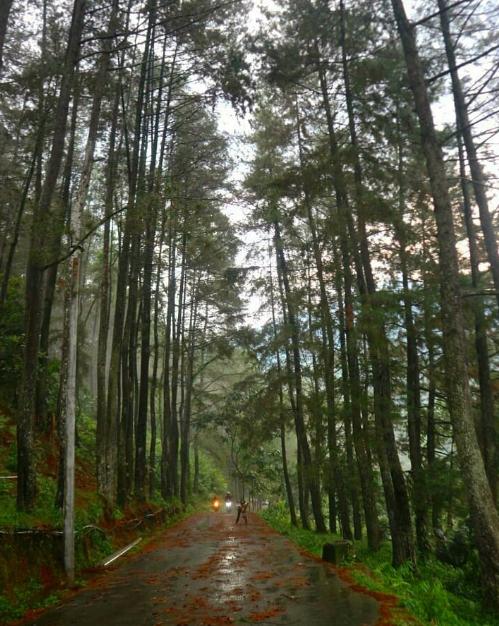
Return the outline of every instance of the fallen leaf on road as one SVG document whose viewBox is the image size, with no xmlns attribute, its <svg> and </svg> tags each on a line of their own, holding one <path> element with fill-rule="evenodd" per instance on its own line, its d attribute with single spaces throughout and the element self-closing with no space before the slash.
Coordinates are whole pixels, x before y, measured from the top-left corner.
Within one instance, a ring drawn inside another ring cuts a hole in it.
<svg viewBox="0 0 499 626">
<path fill-rule="evenodd" d="M 276 608 L 269 609 L 265 611 L 259 612 L 254 612 L 249 615 L 250 620 L 256 622 L 260 622 L 265 620 L 269 618 L 284 614 L 284 612 L 282 609 L 275 607 Z"/>
</svg>

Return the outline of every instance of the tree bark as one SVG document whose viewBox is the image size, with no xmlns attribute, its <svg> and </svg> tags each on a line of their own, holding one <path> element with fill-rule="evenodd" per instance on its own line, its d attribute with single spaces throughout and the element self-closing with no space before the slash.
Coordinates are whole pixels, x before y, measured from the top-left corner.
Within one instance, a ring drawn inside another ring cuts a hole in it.
<svg viewBox="0 0 499 626">
<path fill-rule="evenodd" d="M 321 495 L 317 483 L 314 479 L 314 471 L 305 425 L 303 411 L 302 378 L 301 359 L 299 345 L 298 327 L 290 287 L 286 261 L 282 244 L 279 223 L 274 220 L 274 234 L 277 262 L 280 269 L 283 284 L 291 335 L 294 372 L 294 381 L 296 393 L 296 402 L 295 425 L 299 448 L 302 457 L 305 479 L 308 482 L 312 504 L 312 510 L 317 532 L 327 532 L 322 511 Z"/>
<path fill-rule="evenodd" d="M 115 97 L 113 107 L 106 173 L 106 191 L 104 205 L 106 220 L 104 225 L 101 278 L 99 294 L 99 322 L 97 356 L 97 387 L 96 410 L 96 472 L 98 493 L 104 493 L 106 486 L 106 438 L 107 370 L 108 343 L 110 320 L 111 294 L 111 265 L 110 261 L 111 229 L 111 222 L 110 217 L 113 207 L 113 200 L 116 172 L 116 140 L 119 104 L 119 88 L 116 84 Z"/>
<path fill-rule="evenodd" d="M 340 237 L 344 268 L 349 267 L 349 255 L 351 249 L 356 270 L 358 287 L 362 298 L 362 312 L 366 323 L 370 357 L 373 372 L 374 406 L 378 458 L 383 482 L 387 511 L 391 526 L 392 548 L 392 559 L 395 567 L 409 560 L 415 562 L 409 501 L 405 481 L 398 454 L 391 416 L 393 410 L 391 392 L 389 349 L 384 322 L 372 314 L 374 305 L 372 298 L 376 292 L 369 255 L 369 250 L 363 217 L 360 181 L 356 176 L 356 191 L 359 208 L 357 222 L 360 237 L 358 237 L 349 208 L 346 188 L 331 110 L 325 70 L 317 47 L 318 70 L 327 123 L 333 172 L 333 182 L 342 233 Z M 352 144 L 356 150 L 355 125 L 350 123 L 350 132 Z M 348 92 L 348 73 L 344 72 L 345 86 Z M 347 97 L 347 109 L 351 108 L 351 99 Z M 360 161 L 356 168 L 358 177 L 360 170 Z M 349 120 L 353 120 L 353 111 L 350 111 Z M 349 250 L 347 235 L 350 240 L 351 246 Z"/>
<path fill-rule="evenodd" d="M 497 503 L 497 486 L 499 462 L 497 444 L 497 431 L 493 392 L 491 382 L 490 362 L 487 338 L 486 321 L 482 301 L 478 298 L 474 298 L 472 303 L 475 331 L 475 346 L 477 358 L 479 389 L 480 387 L 480 415 L 477 426 L 477 434 L 493 498 Z M 461 186 L 463 198 L 463 209 L 469 249 L 472 285 L 475 290 L 479 290 L 480 277 L 478 244 L 476 237 L 469 194 L 469 185 L 466 179 L 466 170 L 461 136 L 458 140 Z"/>
<path fill-rule="evenodd" d="M 410 86 L 413 94 L 421 130 L 421 140 L 427 166 L 436 219 L 441 277 L 441 303 L 443 323 L 444 354 L 447 384 L 447 401 L 453 427 L 459 462 L 466 485 L 475 539 L 481 562 L 483 585 L 489 603 L 499 609 L 499 515 L 495 507 L 475 431 L 466 359 L 464 323 L 462 314 L 458 264 L 452 211 L 443 157 L 436 134 L 426 85 L 413 30 L 409 23 L 401 0 L 391 0 L 402 43 Z"/>
<path fill-rule="evenodd" d="M 293 492 L 290 479 L 288 465 L 286 443 L 286 425 L 284 399 L 282 384 L 283 375 L 279 348 L 276 348 L 276 358 L 278 379 L 279 411 L 279 427 L 281 450 L 283 474 L 291 524 L 296 527 L 298 526 Z M 274 286 L 271 262 L 269 258 L 270 292 L 272 319 L 274 341 L 277 341 L 277 329 L 275 307 Z M 271 254 L 269 246 L 269 256 Z"/>
<path fill-rule="evenodd" d="M 0 4 L 0 73 L 3 68 L 3 51 L 7 29 L 9 17 L 13 2 L 13 0 L 3 0 Z"/>
<path fill-rule="evenodd" d="M 171 431 L 171 421 L 172 417 L 171 408 L 171 369 L 170 365 L 171 355 L 171 335 L 174 322 L 174 315 L 176 284 L 176 225 L 173 224 L 173 216 L 170 216 L 169 231 L 169 272 L 167 309 L 165 333 L 164 364 L 163 394 L 164 398 L 164 402 L 162 454 L 161 470 L 162 482 L 161 487 L 163 498 L 173 497 L 173 487 L 170 478 L 170 461 L 172 452 L 170 439 Z"/>
<path fill-rule="evenodd" d="M 181 472 L 180 481 L 180 495 L 182 503 L 186 506 L 188 501 L 189 467 L 190 434 L 191 430 L 191 416 L 192 396 L 194 380 L 195 340 L 195 330 L 198 316 L 198 312 L 199 297 L 198 293 L 200 278 L 193 277 L 192 281 L 193 285 L 191 296 L 191 300 L 188 333 L 187 360 L 187 369 L 185 379 L 185 397 L 183 406 L 181 438 L 180 455 L 180 468 Z M 208 321 L 208 317 L 206 314 L 203 336 L 204 341 Z"/>
<path fill-rule="evenodd" d="M 499 251 L 496 233 L 490 212 L 486 192 L 486 183 L 481 165 L 479 161 L 470 123 L 467 106 L 458 72 L 454 45 L 451 34 L 448 6 L 446 0 L 438 0 L 439 13 L 440 21 L 451 78 L 458 133 L 462 136 L 466 149 L 471 175 L 471 182 L 478 208 L 487 255 L 491 270 L 498 305 L 499 307 Z"/>
<path fill-rule="evenodd" d="M 69 260 L 70 269 L 69 274 L 71 279 L 68 328 L 68 374 L 66 387 L 65 438 L 65 478 L 64 501 L 64 560 L 66 575 L 72 583 L 75 575 L 75 541 L 74 537 L 75 497 L 75 441 L 76 425 L 78 326 L 81 262 L 82 248 L 73 253 Z M 90 118 L 82 170 L 75 202 L 71 210 L 70 227 L 70 242 L 80 241 L 81 236 L 81 222 L 91 180 L 98 129 L 109 61 L 109 54 L 104 49 L 99 65 Z M 111 14 L 109 33 L 114 29 L 119 0 L 115 0 Z M 106 48 L 110 46 L 110 42 L 105 44 Z"/>
<path fill-rule="evenodd" d="M 25 341 L 21 406 L 17 430 L 18 479 L 17 484 L 17 505 L 20 510 L 28 510 L 33 507 L 36 493 L 36 485 L 33 438 L 34 402 L 36 391 L 40 325 L 42 270 L 44 263 L 44 248 L 46 229 L 46 223 L 62 159 L 72 81 L 78 58 L 86 4 L 86 0 L 75 0 L 65 59 L 64 70 L 56 111 L 54 116 L 55 124 L 52 147 L 40 200 L 34 211 L 30 240 L 30 247 L 26 272 L 25 327 Z"/>
<path fill-rule="evenodd" d="M 145 495 L 147 472 L 146 460 L 147 456 L 147 423 L 149 400 L 149 377 L 151 325 L 152 275 L 157 213 L 157 203 L 153 193 L 154 189 L 154 175 L 157 150 L 158 132 L 153 134 L 148 193 L 149 197 L 145 208 L 145 236 L 143 262 L 141 303 L 142 301 L 141 334 L 140 389 L 139 393 L 135 445 L 135 495 L 140 500 L 145 499 Z M 156 0 L 150 0 L 148 4 L 149 20 L 148 39 L 146 43 L 146 51 L 148 55 L 149 67 L 147 83 L 150 91 L 153 85 L 153 66 L 155 58 L 153 46 L 155 31 L 156 13 Z M 144 149 L 147 145 L 147 132 L 145 130 L 143 140 Z"/>
<path fill-rule="evenodd" d="M 406 335 L 406 381 L 408 436 L 409 440 L 409 455 L 411 463 L 411 472 L 413 487 L 412 491 L 417 547 L 420 555 L 425 557 L 430 550 L 427 529 L 428 505 L 427 489 L 422 457 L 421 436 L 422 425 L 421 411 L 420 367 L 417 340 L 417 333 L 414 320 L 412 295 L 409 283 L 409 271 L 406 239 L 406 225 L 403 220 L 405 205 L 404 165 L 403 156 L 402 138 L 399 136 L 398 155 L 398 169 L 399 185 L 398 212 L 394 217 L 394 227 L 395 235 L 398 241 L 400 263 L 402 277 L 404 316 Z"/>
<path fill-rule="evenodd" d="M 352 503 L 355 539 L 360 540 L 362 536 L 362 522 L 358 499 L 357 477 L 354 461 L 354 448 L 356 459 L 366 526 L 369 549 L 375 551 L 379 546 L 379 531 L 373 473 L 369 457 L 366 453 L 366 448 L 369 444 L 362 431 L 361 422 L 361 399 L 360 374 L 358 364 L 358 357 L 354 354 L 358 349 L 354 331 L 351 339 L 350 348 L 354 350 L 352 366 L 354 371 L 350 372 L 348 361 L 348 356 L 346 335 L 347 331 L 341 276 L 341 269 L 335 252 L 333 258 L 335 266 L 335 285 L 338 301 L 338 310 L 341 370 L 344 420 L 345 424 L 345 438 L 349 476 L 351 484 L 350 489 Z M 353 385 L 359 395 L 355 399 L 351 399 L 350 383 L 349 376 L 356 377 L 356 381 Z M 348 323 L 353 325 L 354 320 L 350 315 Z"/>
<path fill-rule="evenodd" d="M 336 439 L 336 414 L 334 391 L 334 334 L 332 317 L 325 284 L 323 263 L 308 190 L 305 186 L 303 190 L 308 223 L 312 239 L 312 246 L 319 284 L 320 294 L 320 312 L 325 341 L 323 348 L 324 378 L 326 393 L 327 417 L 327 439 L 329 456 L 328 479 L 330 523 L 332 533 L 334 528 L 335 490 L 338 494 L 338 502 L 343 536 L 350 541 L 353 537 L 351 529 L 349 512 L 345 489 L 345 479 L 338 456 L 339 452 Z M 303 153 L 298 104 L 296 102 L 297 130 L 300 164 L 303 168 Z"/>
</svg>

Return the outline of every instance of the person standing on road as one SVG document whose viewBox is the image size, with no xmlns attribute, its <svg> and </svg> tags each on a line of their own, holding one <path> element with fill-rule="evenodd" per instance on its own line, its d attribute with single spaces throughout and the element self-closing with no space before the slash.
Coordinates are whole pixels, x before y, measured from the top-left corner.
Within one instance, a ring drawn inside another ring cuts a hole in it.
<svg viewBox="0 0 499 626">
<path fill-rule="evenodd" d="M 237 508 L 237 515 L 236 524 L 238 524 L 241 517 L 242 516 L 244 520 L 246 525 L 248 524 L 247 514 L 248 504 L 244 499 L 245 498 L 242 498 Z"/>
</svg>

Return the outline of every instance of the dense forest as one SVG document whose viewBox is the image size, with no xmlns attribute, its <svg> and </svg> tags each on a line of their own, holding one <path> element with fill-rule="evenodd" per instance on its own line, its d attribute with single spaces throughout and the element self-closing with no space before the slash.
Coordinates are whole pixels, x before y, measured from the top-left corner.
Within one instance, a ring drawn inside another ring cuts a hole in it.
<svg viewBox="0 0 499 626">
<path fill-rule="evenodd" d="M 48 498 L 64 527 L 66 573 L 75 578 L 75 474 L 84 455 L 91 464 L 92 490 L 107 512 L 149 502 L 177 503 L 181 508 L 223 490 L 282 507 L 292 527 L 339 535 L 376 553 L 389 543 L 392 566 L 417 572 L 436 557 L 459 567 L 455 537 L 464 543 L 483 607 L 499 608 L 498 417 L 499 284 L 497 151 L 499 66 L 498 7 L 492 0 L 413 2 L 397 0 L 286 0 L 279 3 L 205 0 L 1 0 L 0 11 L 0 503 L 0 526 L 34 518 L 47 494 L 47 463 L 55 462 Z"/>
</svg>

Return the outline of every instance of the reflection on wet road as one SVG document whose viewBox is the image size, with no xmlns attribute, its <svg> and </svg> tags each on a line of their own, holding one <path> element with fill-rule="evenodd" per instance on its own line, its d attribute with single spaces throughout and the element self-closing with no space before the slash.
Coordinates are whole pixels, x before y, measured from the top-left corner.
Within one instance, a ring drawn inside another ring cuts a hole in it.
<svg viewBox="0 0 499 626">
<path fill-rule="evenodd" d="M 368 596 L 355 592 L 339 580 L 331 567 L 303 554 L 285 538 L 275 533 L 258 517 L 251 516 L 248 526 L 235 525 L 233 516 L 222 512 L 197 515 L 168 530 L 140 554 L 130 558 L 114 571 L 100 577 L 87 589 L 79 593 L 62 606 L 46 613 L 31 623 L 38 626 L 214 626 L 226 624 L 291 624 L 309 626 L 371 626 L 377 623 L 378 603 Z"/>
</svg>

